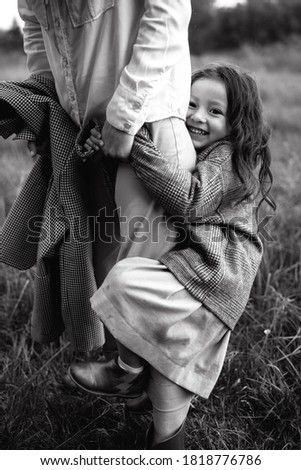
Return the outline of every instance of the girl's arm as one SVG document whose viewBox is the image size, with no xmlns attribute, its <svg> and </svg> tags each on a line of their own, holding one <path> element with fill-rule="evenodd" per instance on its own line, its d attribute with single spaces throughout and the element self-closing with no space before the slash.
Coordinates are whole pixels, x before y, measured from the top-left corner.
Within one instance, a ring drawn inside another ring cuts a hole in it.
<svg viewBox="0 0 301 470">
<path fill-rule="evenodd" d="M 193 222 L 214 213 L 219 206 L 223 197 L 228 181 L 230 173 L 223 166 L 231 157 L 229 146 L 227 144 L 217 146 L 219 147 L 212 150 L 218 154 L 215 158 L 204 161 L 198 163 L 195 170 L 192 174 L 188 171 L 174 166 L 161 155 L 151 142 L 147 142 L 139 136 L 137 136 L 133 147 L 130 162 L 136 174 L 142 181 L 149 194 L 171 215 L 181 216 L 185 218 L 186 222 Z"/>
</svg>

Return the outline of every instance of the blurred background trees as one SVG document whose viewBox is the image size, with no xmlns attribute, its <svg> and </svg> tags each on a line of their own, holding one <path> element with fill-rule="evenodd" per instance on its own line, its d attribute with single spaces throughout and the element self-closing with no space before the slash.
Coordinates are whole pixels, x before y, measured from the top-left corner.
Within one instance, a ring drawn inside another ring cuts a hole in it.
<svg viewBox="0 0 301 470">
<path fill-rule="evenodd" d="M 234 49 L 246 44 L 255 45 L 265 45 L 275 42 L 285 42 L 290 36 L 301 35 L 301 0 L 245 0 L 231 8 L 217 8 L 218 0 L 191 0 L 193 11 L 189 32 L 191 51 L 193 55 L 198 55 L 212 51 Z M 0 51 L 22 50 L 22 35 L 18 25 L 15 21 L 9 31 L 0 31 Z"/>
<path fill-rule="evenodd" d="M 190 26 L 189 35 L 191 50 L 192 54 L 197 55 L 214 50 L 221 50 L 237 48 L 245 44 L 258 45 L 266 45 L 275 42 L 282 42 L 295 35 L 301 35 L 301 0 L 247 0 L 243 3 L 238 3 L 234 8 L 217 8 L 215 0 L 192 0 L 193 13 Z"/>
<path fill-rule="evenodd" d="M 4 53 L 6 52 L 22 50 L 23 46 L 23 40 L 21 31 L 16 21 L 14 21 L 10 29 L 6 31 L 7 30 L 0 30 L 0 53 Z"/>
</svg>

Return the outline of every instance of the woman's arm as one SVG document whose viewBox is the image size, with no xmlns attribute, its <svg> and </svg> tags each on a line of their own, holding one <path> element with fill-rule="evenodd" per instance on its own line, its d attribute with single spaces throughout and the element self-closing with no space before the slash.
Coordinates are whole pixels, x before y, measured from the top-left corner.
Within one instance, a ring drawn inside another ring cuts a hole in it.
<svg viewBox="0 0 301 470">
<path fill-rule="evenodd" d="M 190 0 L 144 0 L 145 11 L 140 21 L 139 29 L 130 61 L 121 74 L 120 82 L 107 108 L 107 121 L 116 128 L 134 136 L 147 119 L 150 103 L 153 96 L 167 80 L 171 69 L 186 55 L 189 57 L 188 36 L 188 27 L 191 15 L 191 5 Z M 187 87 L 190 87 L 190 70 L 182 71 L 187 74 Z"/>
<path fill-rule="evenodd" d="M 53 80 L 53 76 L 48 61 L 43 38 L 41 27 L 30 6 L 27 0 L 18 0 L 18 6 L 19 14 L 24 23 L 23 33 L 24 35 L 24 50 L 27 56 L 27 65 L 28 69 L 31 74 L 43 75 L 49 79 Z"/>
</svg>

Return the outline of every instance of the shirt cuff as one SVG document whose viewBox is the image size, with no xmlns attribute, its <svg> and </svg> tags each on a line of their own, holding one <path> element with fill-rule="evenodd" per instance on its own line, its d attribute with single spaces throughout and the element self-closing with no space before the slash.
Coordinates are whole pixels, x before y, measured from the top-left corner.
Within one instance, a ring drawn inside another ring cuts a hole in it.
<svg viewBox="0 0 301 470">
<path fill-rule="evenodd" d="M 126 90 L 119 85 L 114 94 L 107 107 L 106 116 L 107 121 L 114 127 L 130 135 L 135 135 L 142 126 L 146 120 L 148 112 L 148 108 L 145 104 L 144 100 Z"/>
</svg>

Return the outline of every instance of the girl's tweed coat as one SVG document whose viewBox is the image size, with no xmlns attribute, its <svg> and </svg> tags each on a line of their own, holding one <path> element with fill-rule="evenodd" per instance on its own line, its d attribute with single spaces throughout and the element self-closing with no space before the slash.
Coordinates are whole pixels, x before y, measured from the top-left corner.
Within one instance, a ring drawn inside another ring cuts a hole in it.
<svg viewBox="0 0 301 470">
<path fill-rule="evenodd" d="M 255 203 L 247 202 L 237 204 L 234 197 L 241 183 L 233 170 L 231 145 L 226 141 L 219 142 L 205 149 L 198 155 L 196 168 L 193 174 L 179 168 L 175 168 L 161 156 L 152 143 L 148 142 L 146 151 L 145 140 L 138 134 L 132 154 L 132 165 L 148 191 L 179 225 L 183 224 L 186 236 L 177 250 L 170 251 L 160 259 L 190 293 L 221 319 L 232 330 L 244 310 L 262 257 L 262 244 L 257 232 L 256 209 Z"/>
</svg>

